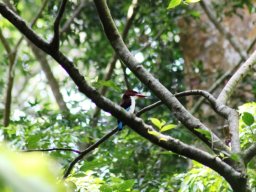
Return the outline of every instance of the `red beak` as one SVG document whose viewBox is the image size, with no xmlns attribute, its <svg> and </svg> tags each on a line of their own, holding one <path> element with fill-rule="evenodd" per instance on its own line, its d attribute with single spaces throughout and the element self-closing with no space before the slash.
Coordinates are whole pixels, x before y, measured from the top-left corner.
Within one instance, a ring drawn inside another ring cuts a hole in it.
<svg viewBox="0 0 256 192">
<path fill-rule="evenodd" d="M 146 96 L 139 93 L 138 93 L 135 95 L 139 98 L 145 98 Z"/>
</svg>

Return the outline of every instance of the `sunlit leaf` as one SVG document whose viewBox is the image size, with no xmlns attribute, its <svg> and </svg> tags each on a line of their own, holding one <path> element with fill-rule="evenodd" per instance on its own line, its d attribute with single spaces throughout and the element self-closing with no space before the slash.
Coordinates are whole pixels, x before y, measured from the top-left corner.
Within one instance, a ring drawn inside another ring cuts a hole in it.
<svg viewBox="0 0 256 192">
<path fill-rule="evenodd" d="M 162 124 L 160 120 L 156 118 L 150 118 L 150 120 L 152 123 L 154 125 L 160 129 L 162 125 Z"/>
<path fill-rule="evenodd" d="M 160 132 L 164 132 L 172 129 L 176 127 L 176 125 L 174 124 L 169 124 L 164 126 L 163 126 L 160 131 Z"/>
<path fill-rule="evenodd" d="M 159 136 L 161 134 L 159 132 L 153 131 L 148 131 L 148 133 L 155 136 Z"/>
<path fill-rule="evenodd" d="M 167 8 L 167 9 L 171 9 L 176 7 L 177 6 L 181 4 L 182 0 L 171 0 Z"/>
<path fill-rule="evenodd" d="M 161 136 L 160 141 L 162 140 L 163 141 L 167 141 L 167 139 L 163 137 L 162 138 Z"/>
<path fill-rule="evenodd" d="M 201 0 L 185 0 L 186 3 L 196 3 L 200 1 Z"/>
</svg>

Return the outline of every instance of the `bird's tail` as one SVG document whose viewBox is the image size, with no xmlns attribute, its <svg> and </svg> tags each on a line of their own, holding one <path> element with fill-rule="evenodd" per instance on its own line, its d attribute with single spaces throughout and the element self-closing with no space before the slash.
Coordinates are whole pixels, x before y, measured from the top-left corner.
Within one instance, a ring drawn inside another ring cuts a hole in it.
<svg viewBox="0 0 256 192">
<path fill-rule="evenodd" d="M 120 121 L 118 121 L 118 129 L 120 132 L 123 128 L 123 123 Z"/>
</svg>

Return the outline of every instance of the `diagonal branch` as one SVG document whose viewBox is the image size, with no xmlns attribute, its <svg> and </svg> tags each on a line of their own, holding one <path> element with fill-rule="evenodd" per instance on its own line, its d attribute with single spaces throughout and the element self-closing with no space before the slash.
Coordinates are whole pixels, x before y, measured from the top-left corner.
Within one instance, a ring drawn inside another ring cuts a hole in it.
<svg viewBox="0 0 256 192">
<path fill-rule="evenodd" d="M 207 131 L 211 131 L 196 118 L 189 113 L 184 107 L 173 95 L 169 90 L 165 87 L 146 70 L 142 65 L 137 62 L 124 43 L 115 25 L 108 8 L 105 0 L 95 0 L 94 2 L 96 6 L 99 16 L 104 28 L 105 33 L 115 51 L 126 65 L 140 80 L 142 82 L 172 111 L 178 120 L 182 123 L 193 133 L 195 129 L 200 128 Z M 215 140 L 214 146 L 225 151 L 229 151 L 224 143 L 214 134 L 212 134 L 214 142 Z"/>
<path fill-rule="evenodd" d="M 74 20 L 81 12 L 86 5 L 86 4 L 85 0 L 81 0 L 83 1 L 77 6 L 73 12 L 73 14 L 66 22 L 63 26 L 60 31 L 60 33 L 65 33 L 69 28 L 71 24 Z"/>
<path fill-rule="evenodd" d="M 250 147 L 243 152 L 243 157 L 245 164 L 248 164 L 252 159 L 252 158 L 256 156 L 256 144 L 252 144 Z"/>
<path fill-rule="evenodd" d="M 57 51 L 59 48 L 60 39 L 59 36 L 59 27 L 61 19 L 65 10 L 66 5 L 67 1 L 68 0 L 63 0 L 61 4 L 61 6 L 57 16 L 54 23 L 54 35 L 50 44 L 51 48 L 55 51 Z"/>
<path fill-rule="evenodd" d="M 68 177 L 76 163 L 77 163 L 84 158 L 84 156 L 88 154 L 90 152 L 97 148 L 100 144 L 104 143 L 109 138 L 113 135 L 118 132 L 118 128 L 117 127 L 115 128 L 111 131 L 105 135 L 103 137 L 93 144 L 80 153 L 79 156 L 78 156 L 71 162 L 69 166 L 65 172 L 64 176 L 63 177 L 64 179 Z"/>
<path fill-rule="evenodd" d="M 215 82 L 207 91 L 211 93 L 213 93 L 225 80 L 235 72 L 242 63 L 243 61 L 242 57 L 239 62 L 226 72 L 219 78 L 215 81 Z M 194 114 L 202 104 L 204 102 L 205 98 L 203 97 L 197 101 L 191 110 L 190 110 L 192 114 Z M 248 55 L 252 50 L 254 46 L 256 43 L 256 38 L 254 38 L 254 39 L 246 51 Z"/>
<path fill-rule="evenodd" d="M 253 66 L 256 62 L 256 50 L 255 50 L 250 57 L 246 60 L 244 64 L 243 63 L 239 69 L 238 69 L 225 86 L 219 95 L 217 99 L 220 103 L 225 104 L 227 104 L 226 103 L 235 90 L 235 89 L 238 84 L 246 75 L 253 67 Z"/>
<path fill-rule="evenodd" d="M 128 34 L 129 31 L 136 16 L 138 12 L 139 7 L 138 0 L 133 0 L 130 6 L 129 7 L 127 14 L 126 22 L 124 28 L 122 35 L 122 36 L 124 40 L 127 38 Z M 106 81 L 110 80 L 112 75 L 114 71 L 115 65 L 116 67 L 116 62 L 118 61 L 118 57 L 116 53 L 115 52 L 107 65 L 106 72 L 104 77 L 104 81 Z M 96 108 L 94 113 L 93 115 L 93 119 L 92 126 L 94 126 L 97 124 L 100 113 L 100 108 Z M 107 91 L 107 87 L 103 87 L 100 90 L 101 95 L 106 95 Z M 127 85 L 128 85 L 127 81 L 126 76 L 124 76 L 126 84 Z M 122 69 L 124 69 L 123 65 L 122 64 Z"/>
</svg>

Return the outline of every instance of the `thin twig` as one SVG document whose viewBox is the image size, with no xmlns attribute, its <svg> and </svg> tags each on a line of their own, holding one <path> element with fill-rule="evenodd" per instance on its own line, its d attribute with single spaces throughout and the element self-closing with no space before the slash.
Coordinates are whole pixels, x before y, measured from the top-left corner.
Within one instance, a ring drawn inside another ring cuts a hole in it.
<svg viewBox="0 0 256 192">
<path fill-rule="evenodd" d="M 55 151 L 69 151 L 79 154 L 81 154 L 81 151 L 69 148 L 52 148 L 50 149 L 30 149 L 22 151 L 23 152 L 39 152 L 42 151 L 40 152 Z"/>
<path fill-rule="evenodd" d="M 122 61 L 121 64 L 121 65 L 123 73 L 124 80 L 126 87 L 127 90 L 130 90 L 131 88 L 131 86 L 129 82 L 128 76 L 126 72 L 126 68 L 124 64 L 123 63 Z"/>
<path fill-rule="evenodd" d="M 50 44 L 51 48 L 55 51 L 57 51 L 59 48 L 60 39 L 59 36 L 59 27 L 61 19 L 65 10 L 66 5 L 67 1 L 68 0 L 63 0 L 61 4 L 61 6 L 54 23 L 54 35 Z"/>
<path fill-rule="evenodd" d="M 66 22 L 60 30 L 60 33 L 65 33 L 69 28 L 71 24 L 74 20 L 81 12 L 85 6 L 86 5 L 85 0 L 82 0 L 82 1 L 73 12 L 73 14 Z"/>
<path fill-rule="evenodd" d="M 100 144 L 104 142 L 113 135 L 118 132 L 118 128 L 117 127 L 115 128 L 111 131 L 105 135 L 95 143 L 80 153 L 80 155 L 73 160 L 70 164 L 65 173 L 63 177 L 64 179 L 67 178 L 70 173 L 77 162 L 78 162 L 87 154 L 98 147 Z"/>
</svg>

